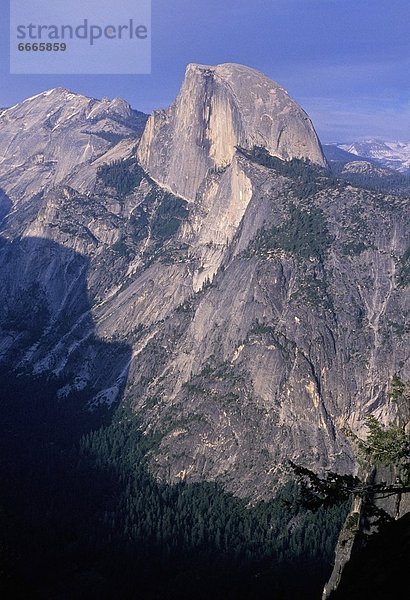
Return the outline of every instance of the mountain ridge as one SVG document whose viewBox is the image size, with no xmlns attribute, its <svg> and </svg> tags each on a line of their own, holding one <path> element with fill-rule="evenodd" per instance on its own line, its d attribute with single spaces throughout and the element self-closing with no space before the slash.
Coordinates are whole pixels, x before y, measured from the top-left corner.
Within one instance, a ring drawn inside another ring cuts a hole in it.
<svg viewBox="0 0 410 600">
<path fill-rule="evenodd" d="M 354 155 L 360 156 L 366 159 L 370 159 L 379 165 L 387 167 L 403 173 L 408 173 L 410 169 L 410 142 L 400 141 L 385 141 L 377 139 L 366 140 L 348 143 L 335 143 L 330 145 L 335 146 Z"/>
<path fill-rule="evenodd" d="M 158 440 L 150 455 L 150 471 L 164 482 L 215 480 L 237 495 L 257 499 L 271 497 L 289 458 L 315 468 L 355 469 L 354 455 L 344 432 L 345 425 L 360 433 L 369 412 L 387 422 L 393 415 L 387 401 L 387 385 L 393 373 L 408 373 L 404 316 L 409 305 L 404 286 L 408 285 L 406 200 L 354 187 L 330 177 L 318 140 L 300 108 L 296 108 L 319 163 L 307 163 L 304 151 L 293 157 L 291 141 L 301 142 L 289 124 L 285 161 L 271 153 L 273 146 L 255 147 L 262 130 L 254 130 L 248 92 L 238 86 L 231 67 L 222 69 L 222 84 L 206 74 L 207 67 L 193 67 L 174 106 L 150 118 L 142 135 L 132 118 L 123 125 L 115 120 L 116 106 L 108 110 L 108 129 L 117 139 L 102 139 L 96 153 L 79 164 L 78 157 L 102 128 L 100 118 L 91 134 L 83 111 L 66 122 L 77 163 L 64 164 L 62 177 L 55 177 L 55 167 L 46 160 L 17 172 L 0 164 L 0 182 L 13 205 L 2 226 L 5 242 L 0 250 L 2 305 L 15 302 L 22 315 L 33 288 L 44 320 L 44 330 L 23 333 L 3 310 L 0 318 L 2 359 L 38 373 L 62 377 L 61 395 L 89 390 L 94 405 L 115 404 L 127 376 L 126 393 L 142 431 Z M 80 305 L 75 283 L 80 275 L 60 246 L 87 258 L 87 292 L 90 308 L 82 314 L 67 314 L 63 307 Z M 90 343 L 91 320 L 99 340 L 125 342 L 132 347 L 131 357 L 110 357 L 110 367 L 97 341 Z M 39 144 L 51 152 L 61 133 L 54 125 L 38 129 Z M 42 253 L 43 241 L 34 239 L 30 256 L 17 250 L 20 238 L 53 240 L 52 255 Z M 0 131 L 1 146 L 5 149 L 20 127 L 18 118 Z M 33 143 L 23 135 L 19 152 L 27 162 L 40 153 Z M 270 106 L 273 115 L 295 105 L 286 95 L 285 104 L 260 104 L 262 112 Z M 222 146 L 213 148 L 217 140 L 210 134 L 208 100 Z M 260 96 L 271 98 L 271 84 L 262 75 Z M 194 102 L 191 129 L 186 126 L 184 108 Z M 244 95 L 238 103 L 225 81 L 233 76 L 235 93 Z M 193 81 L 200 83 L 195 96 L 189 93 Z M 240 105 L 245 107 L 236 120 L 231 117 Z M 63 336 L 56 340 L 57 325 L 64 328 Z M 14 284 L 10 265 L 20 274 Z M 50 93 L 41 109 L 46 115 Z"/>
</svg>

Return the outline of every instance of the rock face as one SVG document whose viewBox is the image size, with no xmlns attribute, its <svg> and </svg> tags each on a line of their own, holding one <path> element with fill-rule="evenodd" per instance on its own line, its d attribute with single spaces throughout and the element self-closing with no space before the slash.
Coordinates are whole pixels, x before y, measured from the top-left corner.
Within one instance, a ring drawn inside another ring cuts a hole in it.
<svg viewBox="0 0 410 600">
<path fill-rule="evenodd" d="M 167 111 L 156 111 L 149 119 L 138 149 L 138 160 L 154 180 L 173 193 L 196 205 L 196 210 L 206 216 L 192 223 L 191 229 L 185 232 L 185 241 L 196 248 L 196 253 L 201 262 L 201 271 L 195 274 L 195 289 L 199 290 L 206 280 L 212 280 L 221 263 L 225 245 L 232 240 L 252 196 L 252 183 L 238 161 L 238 149 L 252 150 L 257 147 L 263 147 L 272 155 L 288 161 L 293 158 L 304 159 L 321 166 L 327 165 L 319 141 L 309 118 L 296 102 L 291 99 L 283 88 L 255 70 L 237 64 L 225 64 L 214 67 L 192 64 L 187 67 L 185 78 L 177 99 Z"/>
<path fill-rule="evenodd" d="M 126 393 L 135 411 L 136 425 L 159 440 L 150 460 L 152 472 L 163 481 L 214 479 L 238 495 L 269 498 L 288 458 L 312 468 L 355 469 L 354 457 L 342 429 L 347 425 L 359 434 L 368 413 L 389 420 L 395 411 L 387 402 L 386 387 L 394 372 L 408 378 L 408 329 L 404 321 L 409 307 L 408 220 L 406 200 L 348 186 L 329 177 L 317 137 L 305 113 L 278 86 L 253 70 L 231 64 L 215 67 L 189 66 L 182 90 L 171 109 L 150 117 L 134 160 L 139 137 L 132 114 L 121 123 L 116 139 L 102 140 L 104 147 L 81 163 L 87 145 L 84 130 L 92 125 L 65 118 L 66 133 L 74 127 L 77 167 L 58 150 L 59 127 L 38 124 L 37 142 L 60 166 L 47 162 L 27 180 L 27 170 L 13 175 L 12 165 L 16 151 L 26 160 L 37 152 L 32 137 L 25 138 L 20 124 L 25 104 L 3 113 L 0 140 L 3 149 L 14 139 L 15 150 L 5 151 L 0 186 L 4 187 L 2 243 L 0 250 L 0 286 L 3 307 L 0 316 L 0 359 L 19 367 L 62 377 L 61 396 L 76 390 L 90 391 L 93 405 L 114 402 L 126 383 Z M 59 98 L 44 111 L 68 115 L 87 103 L 75 96 L 66 102 Z M 33 331 L 25 307 L 34 294 L 42 325 Z M 53 93 L 29 101 L 29 112 L 41 111 Z M 106 120 L 117 123 L 117 104 L 107 107 Z M 79 293 L 80 281 L 87 283 L 87 303 Z M 120 344 L 121 351 L 107 353 L 107 342 Z M 100 170 L 100 166 L 122 158 L 122 163 Z M 308 159 L 309 165 L 290 158 Z"/>
<path fill-rule="evenodd" d="M 285 160 L 295 158 L 308 160 L 321 166 L 326 164 L 319 141 L 309 118 L 296 102 L 292 100 L 284 89 L 255 70 L 237 64 L 225 64 L 214 67 L 192 64 L 187 67 L 184 83 L 179 95 L 173 105 L 166 111 L 157 111 L 150 117 L 138 151 L 138 158 L 145 169 L 161 184 L 169 187 L 172 192 L 189 200 L 194 201 L 209 172 L 225 168 L 232 164 L 238 147 L 251 150 L 255 147 L 264 147 L 271 154 Z"/>
<path fill-rule="evenodd" d="M 74 177 L 77 170 L 83 165 L 90 164 L 103 154 L 116 141 L 135 135 L 145 124 L 145 115 L 133 111 L 125 101 L 119 98 L 112 100 L 96 100 L 73 93 L 63 88 L 56 88 L 33 97 L 0 113 L 1 150 L 0 155 L 0 176 L 3 189 L 15 202 L 25 201 L 48 186 L 53 186 L 66 180 L 69 176 Z"/>
</svg>

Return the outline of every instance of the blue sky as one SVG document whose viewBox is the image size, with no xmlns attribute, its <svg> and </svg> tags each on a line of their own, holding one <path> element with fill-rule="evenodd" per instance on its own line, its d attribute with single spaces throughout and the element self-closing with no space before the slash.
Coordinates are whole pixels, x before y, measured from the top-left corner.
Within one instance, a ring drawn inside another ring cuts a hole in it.
<svg viewBox="0 0 410 600">
<path fill-rule="evenodd" d="M 49 88 L 61 86 L 95 97 L 124 97 L 135 108 L 149 112 L 156 108 L 168 106 L 178 92 L 187 62 L 214 64 L 226 62 L 239 62 L 259 69 L 286 88 L 311 116 L 322 141 L 346 141 L 368 137 L 410 141 L 410 0 L 153 0 L 152 41 L 152 75 L 101 75 L 9 75 L 7 0 L 0 0 L 3 16 L 0 25 L 0 106 L 8 106 Z M 115 0 L 111 0 L 115 14 Z"/>
</svg>

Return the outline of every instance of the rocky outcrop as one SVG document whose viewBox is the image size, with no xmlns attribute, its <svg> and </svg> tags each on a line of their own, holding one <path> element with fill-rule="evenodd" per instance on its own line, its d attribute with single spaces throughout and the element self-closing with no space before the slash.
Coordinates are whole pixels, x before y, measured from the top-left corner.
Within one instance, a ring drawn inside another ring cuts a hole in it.
<svg viewBox="0 0 410 600">
<path fill-rule="evenodd" d="M 47 187 L 51 187 L 63 182 L 68 178 L 75 178 L 76 171 L 82 166 L 90 164 L 112 147 L 113 143 L 128 137 L 136 138 L 144 126 L 146 118 L 144 114 L 132 110 L 128 103 L 118 98 L 111 101 L 107 99 L 97 100 L 73 93 L 63 88 L 56 88 L 35 96 L 0 113 L 0 174 L 1 186 L 14 203 L 25 202 Z M 81 183 L 77 178 L 77 183 L 82 191 Z"/>
<path fill-rule="evenodd" d="M 332 600 L 360 600 L 367 598 L 374 600 L 383 600 L 387 598 L 400 598 L 408 584 L 408 557 L 410 549 L 409 539 L 410 529 L 410 514 L 408 513 L 399 519 L 391 523 L 379 534 L 372 537 L 366 546 L 357 550 L 343 572 L 339 585 L 328 597 Z"/>
<path fill-rule="evenodd" d="M 206 280 L 212 280 L 221 263 L 226 244 L 231 242 L 252 197 L 253 187 L 238 158 L 238 149 L 252 150 L 256 147 L 263 147 L 272 155 L 288 161 L 293 158 L 303 159 L 324 167 L 326 162 L 311 121 L 297 103 L 277 84 L 253 69 L 234 64 L 225 64 L 214 67 L 192 64 L 187 67 L 184 81 L 177 99 L 167 111 L 156 111 L 149 119 L 138 150 L 138 160 L 154 180 L 173 193 L 195 204 L 196 217 L 184 231 L 183 239 L 193 247 L 200 262 L 200 270 L 195 273 L 194 288 L 197 292 Z"/>
<path fill-rule="evenodd" d="M 401 589 L 397 579 L 404 580 L 404 572 L 405 564 L 402 560 L 406 555 L 402 548 L 391 546 L 390 551 L 394 553 L 395 559 L 389 556 L 388 565 L 381 559 L 383 552 L 377 557 L 372 549 L 383 547 L 388 539 L 387 531 L 394 531 L 400 535 L 400 528 L 394 523 L 398 522 L 408 528 L 410 512 L 410 493 L 392 494 L 381 499 L 375 499 L 370 491 L 367 498 L 354 498 L 347 518 L 341 530 L 335 551 L 334 566 L 330 577 L 323 590 L 322 600 L 334 600 L 338 598 L 363 598 L 363 588 L 359 593 L 358 584 L 366 571 L 373 571 L 373 577 L 378 570 L 388 587 L 381 590 L 377 586 L 371 591 L 373 583 L 370 577 L 365 583 L 361 582 L 367 591 L 368 597 L 385 597 L 386 591 L 394 588 Z M 379 466 L 368 470 L 360 469 L 361 478 L 370 488 L 373 484 L 384 483 L 391 485 L 397 483 L 397 469 L 393 467 L 383 467 Z M 391 522 L 380 527 L 377 522 L 378 516 L 375 509 L 385 511 L 386 516 L 391 517 Z M 388 582 L 388 576 L 393 560 L 398 560 L 396 567 L 396 580 Z M 374 565 L 376 557 L 379 564 L 375 570 Z M 354 595 L 352 584 L 355 590 Z"/>
<path fill-rule="evenodd" d="M 251 150 L 255 147 L 264 147 L 272 155 L 288 161 L 293 158 L 305 159 L 321 166 L 326 164 L 319 142 L 310 119 L 295 101 L 290 98 L 286 91 L 277 84 L 255 70 L 237 64 L 225 64 L 214 67 L 192 64 L 187 67 L 183 85 L 177 99 L 167 111 L 157 111 L 150 117 L 138 151 L 138 157 L 142 165 L 158 182 L 169 187 L 171 191 L 193 202 L 210 171 L 223 169 L 231 165 L 238 147 Z"/>
</svg>

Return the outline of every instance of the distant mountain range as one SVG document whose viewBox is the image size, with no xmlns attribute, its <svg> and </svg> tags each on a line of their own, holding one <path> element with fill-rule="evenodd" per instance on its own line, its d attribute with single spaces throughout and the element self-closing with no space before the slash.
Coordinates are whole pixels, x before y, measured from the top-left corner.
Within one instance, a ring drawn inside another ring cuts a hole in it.
<svg viewBox="0 0 410 600">
<path fill-rule="evenodd" d="M 337 143 L 325 145 L 325 152 L 330 160 L 347 161 L 358 160 L 369 160 L 377 164 L 406 174 L 410 169 L 410 142 L 390 141 L 384 141 L 372 139 L 358 142 L 346 143 Z"/>
</svg>

